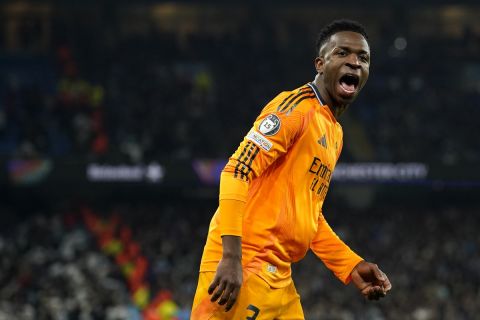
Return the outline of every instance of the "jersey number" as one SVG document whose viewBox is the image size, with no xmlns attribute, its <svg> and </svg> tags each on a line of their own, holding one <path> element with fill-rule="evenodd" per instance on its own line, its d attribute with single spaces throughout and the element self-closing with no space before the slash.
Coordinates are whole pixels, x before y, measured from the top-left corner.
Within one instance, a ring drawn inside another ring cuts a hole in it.
<svg viewBox="0 0 480 320">
<path fill-rule="evenodd" d="M 250 304 L 247 308 L 247 310 L 250 310 L 254 312 L 252 316 L 246 318 L 246 320 L 255 320 L 257 317 L 260 311 L 256 306 Z"/>
</svg>

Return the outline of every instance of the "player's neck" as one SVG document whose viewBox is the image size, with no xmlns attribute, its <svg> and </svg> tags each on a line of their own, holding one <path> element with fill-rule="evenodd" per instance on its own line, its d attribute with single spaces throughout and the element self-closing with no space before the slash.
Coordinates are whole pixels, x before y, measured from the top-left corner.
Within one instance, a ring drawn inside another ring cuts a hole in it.
<svg viewBox="0 0 480 320">
<path fill-rule="evenodd" d="M 313 82 L 314 84 L 317 88 L 320 94 L 322 100 L 329 108 L 336 119 L 338 120 L 338 119 L 348 107 L 348 104 L 343 105 L 339 105 L 333 101 L 333 100 L 325 88 L 325 86 L 321 84 L 321 79 L 318 74 L 317 74 Z"/>
</svg>

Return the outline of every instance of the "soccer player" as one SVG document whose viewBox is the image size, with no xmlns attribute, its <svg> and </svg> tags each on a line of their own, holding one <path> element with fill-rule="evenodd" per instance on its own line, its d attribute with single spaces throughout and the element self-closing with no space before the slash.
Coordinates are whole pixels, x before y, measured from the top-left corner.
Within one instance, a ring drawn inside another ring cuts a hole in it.
<svg viewBox="0 0 480 320">
<path fill-rule="evenodd" d="M 270 320 L 275 319 L 304 319 L 302 307 L 291 277 L 290 263 L 300 261 L 310 248 L 344 284 L 352 282 L 367 299 L 378 299 L 385 296 L 391 288 L 389 278 L 374 264 L 366 261 L 350 249 L 333 231 L 322 214 L 322 208 L 334 168 L 342 149 L 342 129 L 337 119 L 355 99 L 365 84 L 369 75 L 370 49 L 365 28 L 358 23 L 347 20 L 336 20 L 322 29 L 317 40 L 316 76 L 314 80 L 292 91 L 282 92 L 266 105 L 236 151 L 230 158 L 221 175 L 219 201 L 219 206 L 211 221 L 200 268 L 199 281 L 192 308 L 191 320 L 224 319 Z"/>
</svg>

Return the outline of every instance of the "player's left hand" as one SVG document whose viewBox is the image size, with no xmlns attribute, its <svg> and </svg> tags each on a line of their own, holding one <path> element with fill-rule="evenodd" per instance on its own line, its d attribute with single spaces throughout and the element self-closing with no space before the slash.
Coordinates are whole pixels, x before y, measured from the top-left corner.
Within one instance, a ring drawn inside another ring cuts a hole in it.
<svg viewBox="0 0 480 320">
<path fill-rule="evenodd" d="M 385 297 L 388 291 L 391 290 L 392 286 L 386 274 L 381 271 L 376 264 L 364 261 L 362 261 L 355 267 L 351 273 L 351 277 L 352 281 L 355 285 L 365 297 L 369 300 L 377 300 L 383 297 Z"/>
</svg>

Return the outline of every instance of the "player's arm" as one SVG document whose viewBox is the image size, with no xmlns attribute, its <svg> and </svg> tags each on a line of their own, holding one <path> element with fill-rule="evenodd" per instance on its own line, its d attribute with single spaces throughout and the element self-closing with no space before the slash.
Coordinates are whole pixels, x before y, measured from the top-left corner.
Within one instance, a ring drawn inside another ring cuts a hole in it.
<svg viewBox="0 0 480 320">
<path fill-rule="evenodd" d="M 277 111 L 277 106 L 283 99 L 280 95 L 270 103 L 262 112 L 236 151 L 232 156 L 222 172 L 220 181 L 219 214 L 218 223 L 222 239 L 223 254 L 215 275 L 214 279 L 209 288 L 209 293 L 212 294 L 211 301 L 217 301 L 221 305 L 225 304 L 227 311 L 234 305 L 242 282 L 241 241 L 243 222 L 243 216 L 250 182 L 264 172 L 272 163 L 286 152 L 302 131 L 304 126 L 303 114 L 299 112 L 292 112 L 288 114 Z"/>
<path fill-rule="evenodd" d="M 332 229 L 321 212 L 318 221 L 318 227 L 317 232 L 311 244 L 311 249 L 335 275 L 340 280 L 347 285 L 351 280 L 366 298 L 370 299 L 377 299 L 384 296 L 391 289 L 391 285 L 386 275 L 375 264 L 365 261 L 345 244 Z"/>
<path fill-rule="evenodd" d="M 210 285 L 208 291 L 211 295 L 211 302 L 217 301 L 221 305 L 226 305 L 226 311 L 230 310 L 237 299 L 242 282 L 242 253 L 241 249 L 242 219 L 245 206 L 245 200 L 248 189 L 248 185 L 243 181 L 233 179 L 227 174 L 221 173 L 220 190 L 219 211 L 221 224 L 220 225 L 222 240 L 222 259 L 219 264 L 214 279 Z"/>
<path fill-rule="evenodd" d="M 219 264 L 213 281 L 208 288 L 208 293 L 212 295 L 211 300 L 212 302 L 217 301 L 221 305 L 226 305 L 225 310 L 229 311 L 235 303 L 239 293 L 240 288 L 242 284 L 242 267 L 241 236 L 226 235 L 222 237 L 222 242 L 223 252 L 222 259 Z"/>
</svg>

